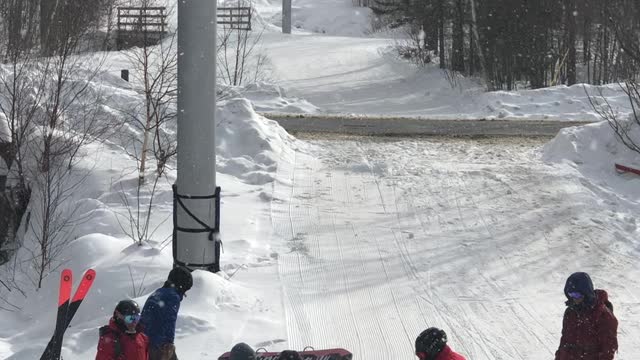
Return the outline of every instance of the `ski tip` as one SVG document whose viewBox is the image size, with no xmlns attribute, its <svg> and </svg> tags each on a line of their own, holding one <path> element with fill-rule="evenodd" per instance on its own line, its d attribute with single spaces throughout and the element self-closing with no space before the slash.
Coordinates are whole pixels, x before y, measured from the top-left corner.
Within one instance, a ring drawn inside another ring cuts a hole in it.
<svg viewBox="0 0 640 360">
<path fill-rule="evenodd" d="M 85 273 L 83 277 L 83 279 L 90 281 L 93 281 L 96 275 L 96 271 L 93 269 L 88 269 Z"/>
<path fill-rule="evenodd" d="M 58 306 L 62 306 L 63 304 L 67 303 L 70 297 L 73 278 L 71 269 L 64 269 L 61 274 L 59 292 L 59 297 Z"/>
<path fill-rule="evenodd" d="M 90 269 L 85 272 L 78 288 L 72 300 L 74 302 L 82 300 L 87 294 L 92 285 L 95 278 L 96 274 L 95 270 Z"/>
</svg>

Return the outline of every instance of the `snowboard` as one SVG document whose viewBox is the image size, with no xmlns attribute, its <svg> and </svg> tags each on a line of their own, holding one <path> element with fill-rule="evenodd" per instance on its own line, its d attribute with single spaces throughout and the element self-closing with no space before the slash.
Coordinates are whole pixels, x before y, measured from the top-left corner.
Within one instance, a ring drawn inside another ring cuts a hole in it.
<svg viewBox="0 0 640 360">
<path fill-rule="evenodd" d="M 339 348 L 334 349 L 316 350 L 311 350 L 299 352 L 303 360 L 352 360 L 352 355 L 349 351 Z M 277 360 L 280 352 L 256 352 L 256 360 Z M 230 352 L 226 352 L 217 359 L 220 360 L 230 360 Z"/>
</svg>

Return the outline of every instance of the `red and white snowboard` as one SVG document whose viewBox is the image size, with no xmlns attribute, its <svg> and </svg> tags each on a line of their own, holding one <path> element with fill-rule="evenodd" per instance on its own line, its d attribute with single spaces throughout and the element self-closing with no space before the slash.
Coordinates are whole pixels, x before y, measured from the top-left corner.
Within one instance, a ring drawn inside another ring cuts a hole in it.
<svg viewBox="0 0 640 360">
<path fill-rule="evenodd" d="M 352 355 L 349 351 L 339 348 L 334 349 L 318 350 L 311 350 L 299 352 L 303 360 L 352 360 Z M 277 360 L 280 352 L 256 352 L 256 360 Z M 230 351 L 220 356 L 217 360 L 229 360 L 230 356 Z"/>
</svg>

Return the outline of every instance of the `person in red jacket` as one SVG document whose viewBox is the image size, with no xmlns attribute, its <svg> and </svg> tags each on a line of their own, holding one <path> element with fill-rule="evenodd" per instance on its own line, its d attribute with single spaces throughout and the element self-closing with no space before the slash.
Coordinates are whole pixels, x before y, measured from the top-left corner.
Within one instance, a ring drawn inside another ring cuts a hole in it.
<svg viewBox="0 0 640 360">
<path fill-rule="evenodd" d="M 593 284 L 588 274 L 583 272 L 578 272 L 573 274 L 567 279 L 564 290 L 567 299 L 566 303 L 567 307 L 564 314 L 561 340 L 560 345 L 555 355 L 555 360 L 612 360 L 618 348 L 617 335 L 618 322 L 613 313 L 613 307 L 609 301 L 607 292 L 599 289 L 594 290 Z"/>
<path fill-rule="evenodd" d="M 100 335 L 97 352 L 96 360 L 148 360 L 149 356 L 149 341 L 147 336 L 142 332 L 139 324 L 140 316 L 140 309 L 137 303 L 132 300 L 123 300 L 118 303 L 108 325 L 100 328 Z"/>
<path fill-rule="evenodd" d="M 447 336 L 444 330 L 432 327 L 425 330 L 416 338 L 415 345 L 415 355 L 421 360 L 466 360 L 463 356 L 453 351 L 447 344 Z"/>
</svg>

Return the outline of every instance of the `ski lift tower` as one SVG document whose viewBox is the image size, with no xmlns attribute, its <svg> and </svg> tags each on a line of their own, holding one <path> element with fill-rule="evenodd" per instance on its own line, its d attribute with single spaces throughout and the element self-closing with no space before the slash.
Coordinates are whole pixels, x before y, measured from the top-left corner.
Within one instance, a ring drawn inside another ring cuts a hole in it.
<svg viewBox="0 0 640 360">
<path fill-rule="evenodd" d="M 216 106 L 215 95 L 216 71 L 216 23 L 217 1 L 195 1 L 178 1 L 178 113 L 177 180 L 173 187 L 174 198 L 173 229 L 173 253 L 174 265 L 185 266 L 192 270 L 201 269 L 217 272 L 220 268 L 220 188 L 216 186 L 215 123 L 214 119 Z"/>
</svg>

